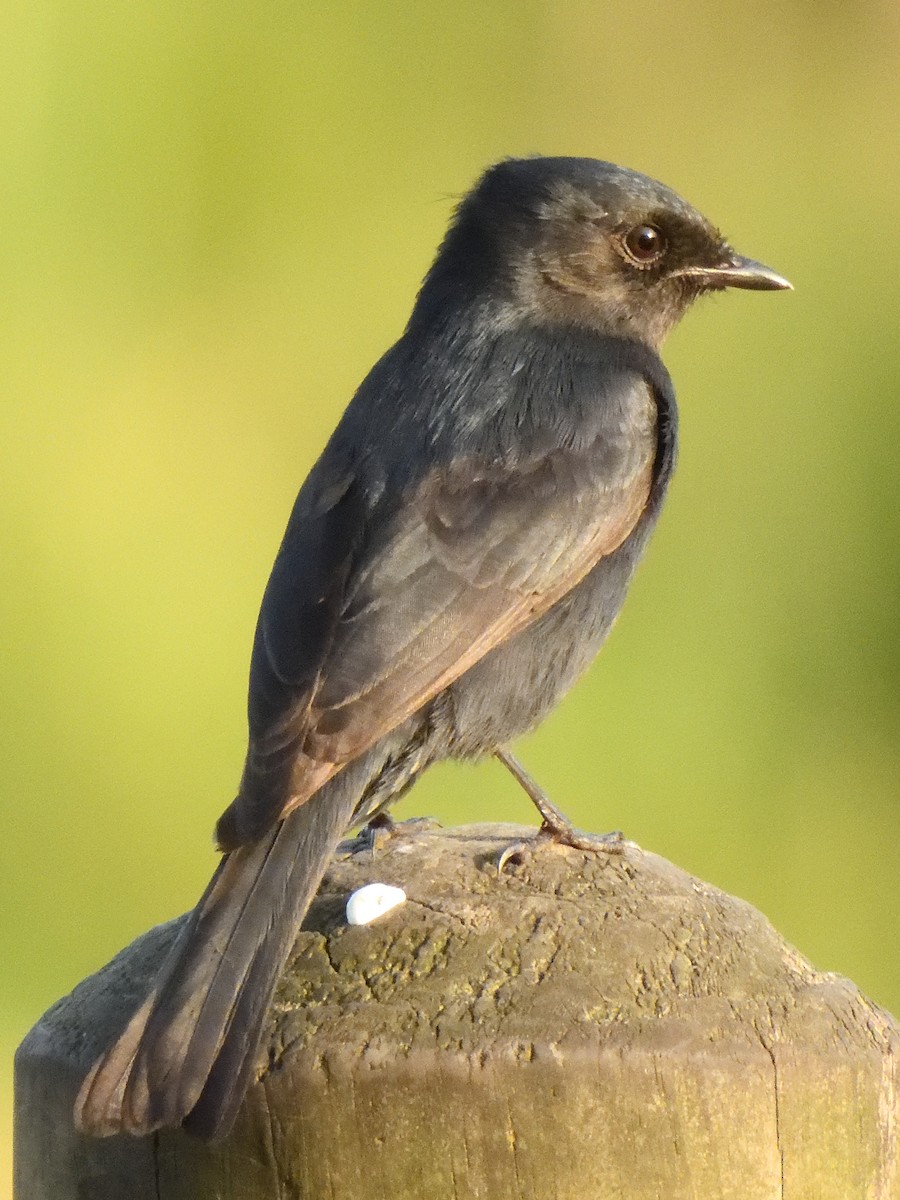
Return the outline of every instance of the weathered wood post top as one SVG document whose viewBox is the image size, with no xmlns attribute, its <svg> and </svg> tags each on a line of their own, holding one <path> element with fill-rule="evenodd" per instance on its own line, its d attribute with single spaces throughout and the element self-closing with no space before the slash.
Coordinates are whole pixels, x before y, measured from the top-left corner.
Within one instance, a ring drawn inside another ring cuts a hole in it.
<svg viewBox="0 0 900 1200">
<path fill-rule="evenodd" d="M 209 1147 L 176 1130 L 144 1139 L 91 1140 L 74 1134 L 70 1109 L 82 1075 L 142 996 L 179 922 L 152 930 L 48 1012 L 25 1039 L 16 1058 L 16 1200 L 412 1200 L 480 1198 L 490 1200 L 900 1200 L 898 1153 L 900 1028 L 847 980 L 818 972 L 783 940 L 757 911 L 629 843 L 621 855 L 596 855 L 545 844 L 497 876 L 496 857 L 510 839 L 534 833 L 521 827 L 484 825 L 441 831 L 403 825 L 378 854 L 346 842 L 328 871 L 276 996 L 255 1084 L 229 1139 Z M 409 900 L 369 926 L 348 927 L 344 904 L 353 890 L 374 880 L 403 887 Z"/>
</svg>

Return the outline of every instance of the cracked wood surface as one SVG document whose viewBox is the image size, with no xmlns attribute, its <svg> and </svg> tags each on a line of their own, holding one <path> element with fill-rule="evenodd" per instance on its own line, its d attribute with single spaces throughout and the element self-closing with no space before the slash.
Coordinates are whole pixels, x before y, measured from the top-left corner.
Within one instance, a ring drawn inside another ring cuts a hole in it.
<svg viewBox="0 0 900 1200">
<path fill-rule="evenodd" d="M 276 995 L 255 1083 L 229 1140 L 212 1148 L 171 1130 L 146 1139 L 78 1137 L 71 1128 L 71 1105 L 83 1072 L 143 994 L 179 923 L 154 928 L 48 1012 L 25 1039 L 16 1058 L 16 1200 L 423 1200 L 523 1200 L 900 1200 L 897 1143 L 899 1027 L 844 978 L 816 971 L 751 907 L 629 843 L 619 857 L 544 845 L 498 877 L 493 865 L 503 845 L 532 831 L 490 824 L 443 831 L 404 825 L 375 857 L 359 843 L 343 844 L 320 889 Z M 373 880 L 402 886 L 410 900 L 368 927 L 347 927 L 343 910 L 349 892 Z"/>
</svg>

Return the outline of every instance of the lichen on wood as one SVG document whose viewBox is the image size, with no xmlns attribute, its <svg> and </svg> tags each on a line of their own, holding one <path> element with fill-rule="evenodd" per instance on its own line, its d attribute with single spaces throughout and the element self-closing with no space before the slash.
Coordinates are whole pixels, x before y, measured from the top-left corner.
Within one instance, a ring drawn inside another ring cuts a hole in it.
<svg viewBox="0 0 900 1200">
<path fill-rule="evenodd" d="M 211 1148 L 171 1130 L 146 1140 L 81 1138 L 71 1129 L 71 1103 L 83 1072 L 143 993 L 179 922 L 153 929 L 47 1013 L 22 1044 L 17 1063 L 17 1200 L 259 1198 L 286 1200 L 419 1200 L 423 1197 L 482 1197 L 486 1200 L 646 1200 L 686 1198 L 900 1200 L 897 1152 L 899 1026 L 844 978 L 819 972 L 783 940 L 756 910 L 630 843 L 621 854 L 594 854 L 544 843 L 497 875 L 496 859 L 504 844 L 529 832 L 517 827 L 484 825 L 444 831 L 405 825 L 374 855 L 363 841 L 344 843 L 330 867 L 276 993 L 259 1060 L 259 1074 L 230 1138 Z M 370 925 L 348 927 L 343 909 L 351 891 L 373 880 L 404 888 L 409 901 Z"/>
</svg>

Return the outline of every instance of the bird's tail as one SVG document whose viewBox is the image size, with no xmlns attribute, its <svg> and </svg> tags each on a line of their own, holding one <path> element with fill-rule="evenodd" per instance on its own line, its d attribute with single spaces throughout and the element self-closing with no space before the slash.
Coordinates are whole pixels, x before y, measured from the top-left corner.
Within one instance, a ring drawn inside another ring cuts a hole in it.
<svg viewBox="0 0 900 1200">
<path fill-rule="evenodd" d="M 212 1140 L 225 1135 L 231 1127 L 250 1080 L 265 1015 L 279 975 L 335 845 L 350 824 L 359 793 L 352 768 L 340 774 L 258 841 L 232 851 L 222 859 L 206 890 L 176 939 L 152 990 L 116 1042 L 93 1065 L 80 1090 L 75 1107 L 75 1124 L 82 1132 L 103 1136 L 125 1131 L 138 1135 L 180 1124 L 199 1137 Z"/>
</svg>

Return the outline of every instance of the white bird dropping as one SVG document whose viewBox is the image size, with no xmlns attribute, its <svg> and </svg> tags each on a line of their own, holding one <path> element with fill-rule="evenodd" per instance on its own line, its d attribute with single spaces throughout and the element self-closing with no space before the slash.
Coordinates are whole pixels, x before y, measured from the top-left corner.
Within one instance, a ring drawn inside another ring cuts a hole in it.
<svg viewBox="0 0 900 1200">
<path fill-rule="evenodd" d="M 401 888 L 381 883 L 371 883 L 356 890 L 349 896 L 346 906 L 346 914 L 348 925 L 365 925 L 406 901 L 406 894 Z"/>
</svg>

